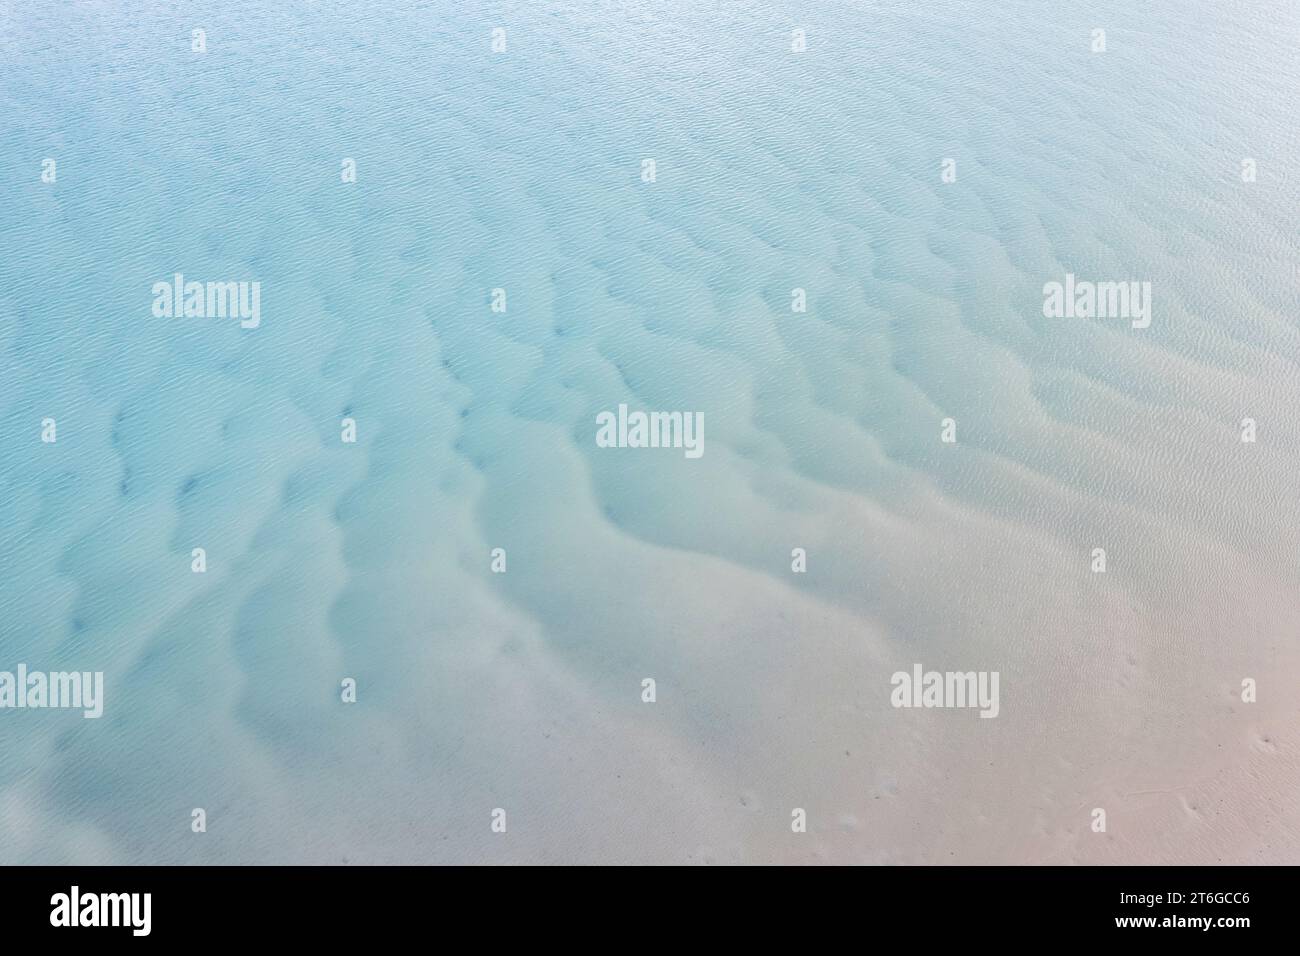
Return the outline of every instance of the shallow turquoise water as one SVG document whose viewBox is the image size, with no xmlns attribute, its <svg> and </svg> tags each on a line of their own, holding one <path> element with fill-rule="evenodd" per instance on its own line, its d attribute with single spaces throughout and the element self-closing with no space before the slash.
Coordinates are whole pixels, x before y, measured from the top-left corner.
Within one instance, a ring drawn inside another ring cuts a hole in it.
<svg viewBox="0 0 1300 956">
<path fill-rule="evenodd" d="M 151 2 L 0 6 L 0 435 L 0 665 L 105 671 L 105 717 L 0 710 L 0 862 L 565 861 L 1161 862 L 1205 852 L 1251 860 L 1253 804 L 1296 781 L 1295 702 L 1274 694 L 1252 711 L 1229 707 L 1241 675 L 1298 673 L 1297 324 L 1297 7 L 1281 3 L 920 3 L 270 3 L 260 0 L 161 10 Z M 913 662 L 1001 671 L 1007 698 L 998 721 L 937 720 L 888 708 L 888 673 Z M 1153 325 L 1043 318 L 1042 285 L 1066 275 L 1153 283 Z M 704 413 L 706 454 L 596 448 L 595 414 L 619 406 Z M 261 282 L 261 324 L 153 316 L 151 286 L 178 271 L 198 280 Z M 1214 820 L 1127 795 L 1193 780 L 1207 794 L 1231 775 L 1252 780 Z M 1130 835 L 1103 846 L 1077 836 L 1077 805 L 1126 806 Z M 1295 858 L 1300 817 L 1292 795 L 1272 854 Z M 791 806 L 810 807 L 808 840 L 791 842 Z M 1101 545 L 1112 561 L 1105 578 L 1088 573 L 1088 553 Z M 487 829 L 492 807 L 510 810 L 508 835 Z M 190 833 L 191 808 L 208 810 L 209 833 Z M 1244 417 L 1259 421 L 1259 443 L 1237 440 Z M 790 573 L 793 547 L 810 552 L 808 574 Z M 358 704 L 339 702 L 342 678 L 358 680 Z M 653 708 L 639 700 L 645 676 L 661 689 Z M 192 548 L 206 549 L 209 570 L 191 574 Z M 806 289 L 808 312 L 791 313 L 791 289 Z M 340 442 L 341 419 L 357 421 L 357 443 Z M 791 29 L 807 30 L 808 51 L 791 53 Z M 495 547 L 507 550 L 508 573 L 490 572 Z"/>
</svg>

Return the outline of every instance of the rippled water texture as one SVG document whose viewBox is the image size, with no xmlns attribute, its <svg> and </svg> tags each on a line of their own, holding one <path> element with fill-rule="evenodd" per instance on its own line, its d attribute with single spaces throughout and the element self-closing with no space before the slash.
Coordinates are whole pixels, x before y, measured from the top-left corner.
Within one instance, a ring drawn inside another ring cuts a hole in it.
<svg viewBox="0 0 1300 956">
<path fill-rule="evenodd" d="M 741 2 L 49 2 L 0 4 L 0 666 L 105 672 L 105 714 L 0 709 L 0 863 L 745 862 L 976 863 L 1300 862 L 1300 326 L 1297 7 L 1272 0 Z M 913 667 L 1000 672 L 1000 715 L 890 707 L 890 674 Z M 151 286 L 178 271 L 195 280 L 261 282 L 261 324 L 153 316 Z M 618 407 L 703 412 L 706 453 L 596 447 L 595 414 Z M 1153 323 L 1043 317 L 1043 285 L 1065 277 L 1152 283 Z M 807 810 L 808 833 L 791 832 L 791 809 Z M 507 573 L 491 573 L 491 549 L 506 549 Z M 508 811 L 507 833 L 491 832 L 492 809 Z"/>
</svg>

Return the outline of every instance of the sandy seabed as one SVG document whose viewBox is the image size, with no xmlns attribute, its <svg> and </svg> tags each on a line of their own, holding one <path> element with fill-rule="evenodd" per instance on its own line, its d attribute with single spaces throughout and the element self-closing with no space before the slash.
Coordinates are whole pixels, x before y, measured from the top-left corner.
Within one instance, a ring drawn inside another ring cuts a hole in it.
<svg viewBox="0 0 1300 956">
<path fill-rule="evenodd" d="M 957 0 L 806 5 L 797 24 L 781 4 L 624 3 L 283 5 L 251 0 L 165 13 L 144 1 L 60 11 L 23 3 L 0 9 L 0 119 L 12 161 L 0 167 L 0 666 L 105 672 L 105 714 L 0 710 L 0 863 L 1300 863 L 1300 368 L 1294 38 L 1300 17 L 1294 5 L 1196 0 L 1165 11 L 1104 0 L 1085 13 L 1031 0 L 997 0 L 976 20 Z M 199 280 L 259 280 L 262 323 L 152 317 L 150 288 L 179 270 Z M 999 673 L 999 713 L 891 707 L 891 674 L 914 667 Z M 1042 286 L 1065 277 L 1152 283 L 1153 321 L 1044 318 Z M 619 407 L 702 412 L 705 452 L 596 447 L 596 415 Z M 510 44 L 494 59 L 489 32 L 504 22 Z M 44 156 L 58 157 L 57 183 L 39 181 Z M 202 21 L 208 49 L 191 54 L 191 29 Z M 43 418 L 58 420 L 57 443 L 39 441 Z M 356 159 L 357 182 L 340 181 L 341 158 Z M 806 29 L 807 52 L 791 53 L 792 28 Z"/>
</svg>

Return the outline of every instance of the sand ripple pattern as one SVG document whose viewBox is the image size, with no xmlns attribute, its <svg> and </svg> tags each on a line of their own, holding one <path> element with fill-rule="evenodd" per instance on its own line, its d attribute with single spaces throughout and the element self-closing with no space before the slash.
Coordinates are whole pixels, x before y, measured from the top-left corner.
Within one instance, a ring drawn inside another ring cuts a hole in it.
<svg viewBox="0 0 1300 956">
<path fill-rule="evenodd" d="M 1300 7 L 1261 1 L 1073 5 L 1025 0 L 846 3 L 498 3 L 196 3 L 177 11 L 127 3 L 0 8 L 0 437 L 0 664 L 106 671 L 105 718 L 0 711 L 0 863 L 680 862 L 1051 863 L 1295 862 L 1300 859 L 1300 498 L 1300 257 L 1297 98 Z M 150 287 L 171 274 L 261 281 L 263 327 L 152 318 Z M 1002 672 L 1001 716 L 891 709 L 888 677 L 911 666 Z M 705 413 L 704 458 L 596 448 L 595 413 L 618 405 Z M 1153 283 L 1153 325 L 1042 318 L 1042 284 L 1065 275 Z M 341 677 L 358 679 L 359 704 L 339 704 Z M 1108 808 L 1109 833 L 1088 831 L 1091 807 Z M 59 158 L 57 185 L 38 181 L 43 156 Z M 509 834 L 489 832 L 491 808 L 508 808 Z M 790 833 L 790 808 L 808 809 L 809 833 Z M 1239 702 L 1244 676 L 1260 680 L 1259 703 Z M 359 443 L 338 442 L 342 417 L 357 419 Z M 209 53 L 189 53 L 192 27 L 207 29 Z M 37 441 L 45 416 L 58 419 L 57 445 Z M 791 548 L 808 549 L 808 573 L 790 573 Z M 189 573 L 194 546 L 208 549 L 209 572 Z M 1107 548 L 1108 573 L 1090 573 L 1091 548 Z M 338 181 L 343 156 L 357 159 L 358 183 Z M 209 833 L 189 832 L 194 806 L 208 810 Z M 808 30 L 808 53 L 789 53 L 794 26 Z M 508 574 L 489 573 L 494 547 L 508 550 Z M 508 28 L 507 54 L 488 50 L 496 25 Z M 958 421 L 958 444 L 937 440 L 945 417 Z M 792 288 L 807 289 L 808 313 L 790 313 Z M 1259 442 L 1239 442 L 1244 417 L 1258 420 Z M 640 703 L 644 676 L 657 679 L 658 703 Z M 957 158 L 958 182 L 940 182 L 942 158 Z M 1259 161 L 1259 182 L 1240 182 L 1245 156 Z M 1096 26 L 1109 32 L 1104 56 L 1087 46 Z M 494 287 L 508 290 L 508 312 L 488 308 Z M 641 159 L 656 159 L 657 182 L 639 181 Z"/>
</svg>

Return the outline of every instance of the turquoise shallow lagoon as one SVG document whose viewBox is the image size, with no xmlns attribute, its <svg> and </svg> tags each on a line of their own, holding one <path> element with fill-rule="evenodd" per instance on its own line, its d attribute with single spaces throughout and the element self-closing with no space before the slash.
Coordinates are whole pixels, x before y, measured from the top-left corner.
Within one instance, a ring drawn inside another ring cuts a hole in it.
<svg viewBox="0 0 1300 956">
<path fill-rule="evenodd" d="M 1279 0 L 739 2 L 147 2 L 0 2 L 0 667 L 104 672 L 104 713 L 0 708 L 0 863 L 534 862 L 1191 863 L 1300 861 L 1300 278 L 1299 6 Z M 1001 673 L 1000 715 L 890 707 L 890 673 L 924 667 Z M 619 407 L 702 412 L 706 453 L 596 446 L 596 414 Z M 1152 283 L 1152 321 L 1044 317 L 1043 285 L 1066 277 Z M 154 316 L 152 286 L 179 272 L 194 280 L 260 282 L 260 321 Z M 1089 830 L 1093 807 L 1107 808 L 1107 833 Z M 791 808 L 807 810 L 807 833 L 791 833 Z"/>
</svg>

